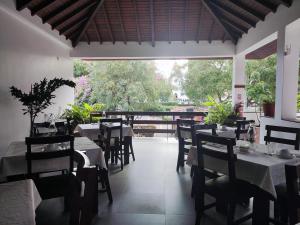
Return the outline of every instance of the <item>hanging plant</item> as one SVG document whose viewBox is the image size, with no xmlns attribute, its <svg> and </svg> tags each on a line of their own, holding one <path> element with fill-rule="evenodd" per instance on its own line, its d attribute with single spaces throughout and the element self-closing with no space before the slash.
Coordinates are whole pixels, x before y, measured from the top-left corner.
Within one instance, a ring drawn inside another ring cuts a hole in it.
<svg viewBox="0 0 300 225">
<path fill-rule="evenodd" d="M 73 81 L 60 78 L 55 78 L 49 81 L 45 78 L 38 83 L 31 84 L 31 89 L 29 93 L 26 93 L 17 88 L 13 86 L 10 87 L 10 91 L 12 95 L 19 100 L 23 104 L 24 108 L 22 109 L 24 113 L 23 114 L 30 114 L 30 136 L 34 135 L 33 134 L 33 125 L 36 118 L 38 114 L 43 112 L 46 108 L 53 104 L 52 99 L 56 97 L 53 93 L 55 90 L 64 85 L 74 88 L 76 84 Z"/>
</svg>

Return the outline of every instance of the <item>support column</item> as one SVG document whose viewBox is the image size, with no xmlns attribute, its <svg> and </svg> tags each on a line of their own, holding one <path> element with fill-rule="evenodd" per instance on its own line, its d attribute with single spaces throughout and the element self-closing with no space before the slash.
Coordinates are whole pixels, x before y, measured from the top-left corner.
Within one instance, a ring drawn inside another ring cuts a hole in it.
<svg viewBox="0 0 300 225">
<path fill-rule="evenodd" d="M 277 33 L 277 57 L 276 76 L 276 84 L 275 103 L 275 120 L 281 120 L 282 116 L 282 108 L 283 90 L 283 86 L 284 66 L 284 57 L 285 37 L 285 29 L 284 27 L 280 29 L 279 29 Z"/>
<path fill-rule="evenodd" d="M 233 70 L 232 89 L 232 102 L 233 106 L 239 103 L 245 104 L 245 96 L 246 98 L 245 89 L 246 80 L 245 71 L 245 55 L 243 54 L 237 54 L 239 55 L 235 55 L 233 59 Z"/>
</svg>

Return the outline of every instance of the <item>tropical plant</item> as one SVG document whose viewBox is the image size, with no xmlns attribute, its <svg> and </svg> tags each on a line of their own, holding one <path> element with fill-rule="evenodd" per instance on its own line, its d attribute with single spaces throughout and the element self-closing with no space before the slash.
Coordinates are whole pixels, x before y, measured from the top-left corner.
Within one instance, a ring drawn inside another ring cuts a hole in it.
<svg viewBox="0 0 300 225">
<path fill-rule="evenodd" d="M 84 103 L 81 105 L 76 105 L 68 104 L 69 108 L 65 110 L 62 116 L 62 118 L 68 119 L 70 122 L 71 120 L 71 124 L 70 124 L 73 130 L 78 124 L 90 123 L 90 113 L 93 112 L 101 111 L 104 109 L 104 105 L 105 104 L 97 103 L 93 105 L 89 105 L 88 103 Z M 92 122 L 97 122 L 98 119 L 94 117 Z"/>
<path fill-rule="evenodd" d="M 60 78 L 55 78 L 49 81 L 45 78 L 38 83 L 31 84 L 31 89 L 28 94 L 24 92 L 17 88 L 13 86 L 10 87 L 10 91 L 12 95 L 19 100 L 23 104 L 24 108 L 22 109 L 24 113 L 23 114 L 30 114 L 30 136 L 34 135 L 33 134 L 33 125 L 35 120 L 39 113 L 41 113 L 48 107 L 54 103 L 50 101 L 56 96 L 53 93 L 55 90 L 64 85 L 75 88 L 75 84 L 73 81 L 67 80 Z"/>
<path fill-rule="evenodd" d="M 208 114 L 205 118 L 205 123 L 210 124 L 219 124 L 223 125 L 227 118 L 234 113 L 230 102 L 219 102 L 212 97 L 210 96 L 207 97 L 208 101 L 203 103 L 204 106 L 208 107 Z"/>
</svg>

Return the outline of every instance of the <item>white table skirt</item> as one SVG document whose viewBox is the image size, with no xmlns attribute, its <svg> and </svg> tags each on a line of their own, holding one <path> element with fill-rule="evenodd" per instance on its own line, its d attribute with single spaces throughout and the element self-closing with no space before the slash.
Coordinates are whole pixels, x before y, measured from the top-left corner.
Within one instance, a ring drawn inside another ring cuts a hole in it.
<svg viewBox="0 0 300 225">
<path fill-rule="evenodd" d="M 21 180 L 23 181 L 12 182 L 0 184 L 0 224 L 7 225 L 36 225 L 35 218 L 35 211 L 41 201 L 41 198 L 33 181 L 31 180 Z"/>
<path fill-rule="evenodd" d="M 21 174 L 27 174 L 27 162 L 25 158 L 26 149 L 27 149 L 26 145 L 24 141 L 20 141 L 18 142 L 13 142 L 10 144 L 6 153 L 0 160 L 0 177 L 4 177 Z M 92 141 L 86 137 L 76 137 L 74 143 L 74 150 L 85 151 L 90 161 L 90 165 L 98 165 L 102 168 L 106 169 L 106 165 L 103 152 L 101 148 Z M 69 167 L 69 157 L 62 157 L 64 158 L 51 159 L 34 161 L 32 164 L 32 168 L 33 172 L 44 172 L 48 171 L 68 169 Z M 35 148 L 41 148 L 36 146 L 32 149 L 34 152 Z"/>
<path fill-rule="evenodd" d="M 78 131 L 81 136 L 86 137 L 87 137 L 92 140 L 96 140 L 98 139 L 99 131 L 99 125 L 98 123 L 95 123 L 91 124 L 79 124 L 75 129 L 75 131 Z M 126 136 L 134 136 L 134 133 L 132 127 L 128 125 L 123 125 L 122 132 L 123 137 Z M 112 137 L 118 137 L 119 135 L 119 134 L 118 130 L 113 130 L 111 136 Z"/>
<path fill-rule="evenodd" d="M 250 152 L 246 153 L 240 153 L 236 147 L 236 153 L 238 159 L 236 163 L 236 174 L 237 178 L 245 180 L 252 184 L 256 185 L 271 194 L 276 198 L 275 186 L 281 183 L 285 183 L 285 169 L 284 167 L 286 163 L 300 161 L 300 158 L 286 159 L 282 159 L 277 156 L 272 156 L 264 154 L 267 150 L 267 146 L 260 144 L 254 144 L 255 151 L 250 150 Z M 227 162 L 219 159 L 213 158 L 209 156 L 204 156 L 204 163 L 206 168 L 220 172 L 226 174 L 228 173 L 228 169 Z M 189 151 L 187 162 L 188 165 L 198 165 L 197 158 L 197 150 L 196 146 L 192 146 Z M 216 148 L 216 150 L 220 150 L 220 148 Z M 212 149 L 214 147 L 208 146 Z"/>
</svg>

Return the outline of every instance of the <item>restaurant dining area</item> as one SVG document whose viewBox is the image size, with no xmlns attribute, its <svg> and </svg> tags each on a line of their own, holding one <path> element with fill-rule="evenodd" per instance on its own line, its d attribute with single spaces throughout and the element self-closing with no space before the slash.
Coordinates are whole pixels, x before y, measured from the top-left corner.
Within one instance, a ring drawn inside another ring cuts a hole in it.
<svg viewBox="0 0 300 225">
<path fill-rule="evenodd" d="M 195 225 L 300 225 L 300 70 L 300 0 L 55 0 L 0 0 L 0 225 Z"/>
</svg>

